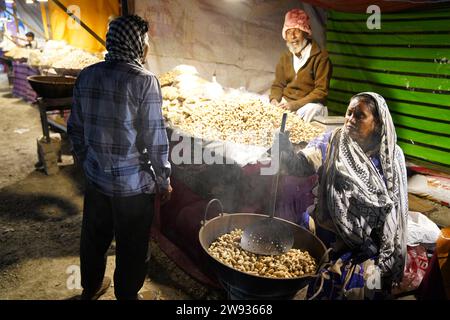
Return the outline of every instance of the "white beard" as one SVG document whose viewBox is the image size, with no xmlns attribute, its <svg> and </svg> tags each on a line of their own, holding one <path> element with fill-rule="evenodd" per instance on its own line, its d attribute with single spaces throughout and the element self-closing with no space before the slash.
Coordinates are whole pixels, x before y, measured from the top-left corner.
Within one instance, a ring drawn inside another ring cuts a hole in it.
<svg viewBox="0 0 450 320">
<path fill-rule="evenodd" d="M 307 40 L 305 39 L 304 39 L 301 45 L 295 45 L 289 42 L 286 42 L 286 44 L 289 50 L 293 55 L 297 55 L 298 54 L 305 48 L 307 44 Z"/>
</svg>

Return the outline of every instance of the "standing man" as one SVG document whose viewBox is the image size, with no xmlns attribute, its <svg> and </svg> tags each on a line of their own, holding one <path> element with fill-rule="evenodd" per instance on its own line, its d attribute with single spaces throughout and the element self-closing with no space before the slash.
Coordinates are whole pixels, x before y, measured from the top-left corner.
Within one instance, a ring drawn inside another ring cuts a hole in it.
<svg viewBox="0 0 450 320">
<path fill-rule="evenodd" d="M 72 111 L 68 124 L 68 131 L 78 163 L 82 164 L 86 178 L 86 185 L 80 251 L 81 272 L 83 291 L 81 299 L 96 299 L 104 293 L 110 285 L 111 280 L 104 277 L 106 262 L 106 253 L 114 236 L 116 243 L 116 266 L 114 274 L 114 290 L 117 299 L 138 299 L 138 293 L 144 282 L 147 270 L 149 233 L 154 213 L 155 194 L 159 190 L 162 204 L 169 200 L 172 190 L 169 179 L 171 168 L 168 158 L 169 146 L 161 110 L 162 100 L 160 85 L 155 75 L 143 68 L 149 47 L 148 38 L 148 23 L 137 15 L 116 18 L 110 24 L 106 39 L 107 55 L 105 61 L 84 69 L 78 77 L 74 91 L 74 101 Z"/>
<path fill-rule="evenodd" d="M 29 32 L 25 34 L 26 38 L 26 41 L 25 48 L 36 49 L 38 49 L 38 44 L 36 40 L 35 39 L 35 34 L 33 32 Z"/>
<path fill-rule="evenodd" d="M 25 34 L 25 38 L 24 38 L 20 36 L 12 36 L 13 39 L 17 39 L 16 40 L 15 42 L 17 46 L 30 49 L 39 49 L 38 43 L 36 39 L 35 38 L 35 34 L 32 32 L 28 32 Z"/>
<path fill-rule="evenodd" d="M 327 110 L 325 106 L 332 72 L 332 67 L 326 51 L 321 49 L 315 41 L 310 38 L 312 34 L 309 22 L 309 18 L 305 12 L 299 9 L 293 9 L 286 14 L 282 35 L 289 50 L 283 53 L 276 67 L 275 80 L 271 86 L 270 100 L 272 104 L 282 107 L 283 109 L 295 112 L 307 122 L 310 122 L 314 116 L 318 115 L 327 116 Z"/>
</svg>

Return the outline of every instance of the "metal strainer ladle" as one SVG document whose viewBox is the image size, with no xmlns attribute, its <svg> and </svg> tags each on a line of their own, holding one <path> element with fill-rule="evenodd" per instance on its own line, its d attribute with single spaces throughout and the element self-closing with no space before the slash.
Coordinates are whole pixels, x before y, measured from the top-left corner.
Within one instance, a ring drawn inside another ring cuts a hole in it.
<svg viewBox="0 0 450 320">
<path fill-rule="evenodd" d="M 280 170 L 278 169 L 277 173 L 274 176 L 272 184 L 272 202 L 273 200 L 270 217 L 269 217 L 248 226 L 244 230 L 240 244 L 241 248 L 252 253 L 264 255 L 279 255 L 285 253 L 291 249 L 294 243 L 294 235 L 288 224 L 280 220 L 274 218 L 276 207 L 277 194 Z M 287 113 L 283 113 L 283 117 L 280 132 L 284 132 L 287 118 Z M 272 154 L 272 160 L 275 156 L 279 156 L 280 152 L 277 154 Z"/>
</svg>

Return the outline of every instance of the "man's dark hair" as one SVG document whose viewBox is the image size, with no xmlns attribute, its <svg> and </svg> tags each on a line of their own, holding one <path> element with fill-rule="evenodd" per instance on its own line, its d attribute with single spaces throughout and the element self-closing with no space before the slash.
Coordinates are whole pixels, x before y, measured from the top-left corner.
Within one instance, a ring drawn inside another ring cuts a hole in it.
<svg viewBox="0 0 450 320">
<path fill-rule="evenodd" d="M 32 32 L 28 32 L 28 34 L 27 32 L 25 36 L 28 37 L 34 38 L 33 39 L 34 41 L 35 38 L 35 34 Z"/>
</svg>

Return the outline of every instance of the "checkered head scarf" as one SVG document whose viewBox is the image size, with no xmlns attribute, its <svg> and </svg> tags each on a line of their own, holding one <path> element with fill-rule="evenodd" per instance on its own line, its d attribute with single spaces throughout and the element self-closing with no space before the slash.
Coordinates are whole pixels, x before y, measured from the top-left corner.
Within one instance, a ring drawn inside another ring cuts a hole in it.
<svg viewBox="0 0 450 320">
<path fill-rule="evenodd" d="M 105 58 L 106 61 L 120 61 L 132 63 L 136 63 L 140 66 L 144 53 L 145 43 L 148 36 L 147 32 L 149 31 L 148 23 L 140 17 L 135 15 L 118 17 L 109 24 L 109 29 L 106 38 L 106 48 L 108 52 Z"/>
</svg>

